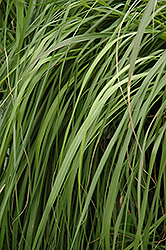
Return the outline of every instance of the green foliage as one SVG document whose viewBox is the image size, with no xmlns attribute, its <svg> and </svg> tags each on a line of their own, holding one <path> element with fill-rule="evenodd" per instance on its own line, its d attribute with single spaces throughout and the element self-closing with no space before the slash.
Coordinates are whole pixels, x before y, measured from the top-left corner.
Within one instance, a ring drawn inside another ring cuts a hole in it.
<svg viewBox="0 0 166 250">
<path fill-rule="evenodd" d="M 1 25 L 0 48 L 0 110 L 1 114 L 0 129 L 0 249 L 43 249 L 78 249 L 82 250 L 137 249 L 165 249 L 166 165 L 165 151 L 166 147 L 166 121 L 165 117 L 166 97 L 166 16 L 165 1 L 150 0 L 146 1 L 102 1 L 79 0 L 75 1 L 5 0 L 0 2 Z"/>
</svg>

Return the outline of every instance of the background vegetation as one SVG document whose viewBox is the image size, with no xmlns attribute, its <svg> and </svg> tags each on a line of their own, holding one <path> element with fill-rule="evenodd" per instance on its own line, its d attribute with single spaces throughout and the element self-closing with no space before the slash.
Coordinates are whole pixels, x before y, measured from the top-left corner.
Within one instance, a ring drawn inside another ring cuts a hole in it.
<svg viewBox="0 0 166 250">
<path fill-rule="evenodd" d="M 138 0 L 134 1 L 102 0 L 91 1 L 87 0 L 42 0 L 0 0 L 0 100 L 1 119 L 0 127 L 0 249 L 33 249 L 80 249 L 84 250 L 93 249 L 166 249 L 165 221 L 166 191 L 166 88 L 166 2 L 158 0 Z"/>
</svg>

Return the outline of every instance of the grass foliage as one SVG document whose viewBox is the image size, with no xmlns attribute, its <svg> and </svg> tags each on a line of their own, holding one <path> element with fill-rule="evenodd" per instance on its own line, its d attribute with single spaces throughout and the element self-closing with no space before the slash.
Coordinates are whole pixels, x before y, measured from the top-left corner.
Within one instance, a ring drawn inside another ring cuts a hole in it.
<svg viewBox="0 0 166 250">
<path fill-rule="evenodd" d="M 0 249 L 30 249 L 34 250 L 55 249 L 105 250 L 114 249 L 166 249 L 165 233 L 166 179 L 166 76 L 166 2 L 158 0 L 127 1 L 101 0 L 92 1 L 86 0 L 42 0 L 0 0 L 1 27 L 0 48 L 0 108 L 1 112 L 0 135 Z"/>
</svg>

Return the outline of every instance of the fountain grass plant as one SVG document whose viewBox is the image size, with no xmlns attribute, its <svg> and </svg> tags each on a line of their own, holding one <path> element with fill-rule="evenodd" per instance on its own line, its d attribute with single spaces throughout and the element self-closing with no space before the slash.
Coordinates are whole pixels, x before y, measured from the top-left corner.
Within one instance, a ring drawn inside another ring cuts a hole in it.
<svg viewBox="0 0 166 250">
<path fill-rule="evenodd" d="M 165 249 L 166 165 L 166 121 L 165 117 L 166 105 L 166 9 L 165 1 L 154 0 L 130 1 L 98 0 L 94 1 L 84 0 L 42 0 L 0 0 L 1 23 L 0 58 L 0 107 L 1 111 L 0 136 L 0 249 L 39 250 L 50 249 L 67 250 L 78 249 L 82 250 L 137 249 Z"/>
</svg>

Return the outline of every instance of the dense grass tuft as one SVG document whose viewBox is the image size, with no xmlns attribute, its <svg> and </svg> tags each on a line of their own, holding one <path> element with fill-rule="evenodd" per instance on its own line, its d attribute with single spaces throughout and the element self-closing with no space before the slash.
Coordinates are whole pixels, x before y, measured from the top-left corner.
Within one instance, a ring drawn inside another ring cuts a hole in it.
<svg viewBox="0 0 166 250">
<path fill-rule="evenodd" d="M 0 249 L 30 249 L 34 250 L 55 249 L 105 250 L 114 249 L 165 249 L 166 191 L 166 114 L 166 9 L 165 1 L 149 0 L 140 1 L 74 0 L 67 1 L 43 0 L 0 0 L 0 26 L 1 30 L 0 41 L 0 188 Z"/>
</svg>

